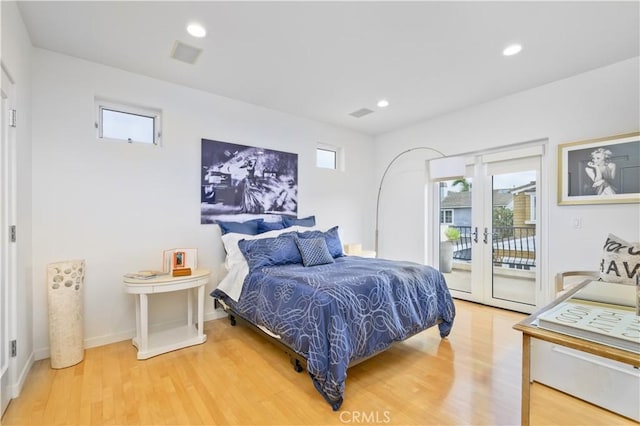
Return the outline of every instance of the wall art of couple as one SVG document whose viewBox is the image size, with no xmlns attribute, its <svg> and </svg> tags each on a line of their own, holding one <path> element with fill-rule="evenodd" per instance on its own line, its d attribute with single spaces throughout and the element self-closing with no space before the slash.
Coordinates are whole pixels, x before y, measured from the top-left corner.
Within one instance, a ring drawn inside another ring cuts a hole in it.
<svg viewBox="0 0 640 426">
<path fill-rule="evenodd" d="M 201 154 L 201 224 L 215 223 L 219 220 L 243 221 L 260 217 L 269 220 L 269 215 L 283 215 L 297 217 L 298 163 L 298 155 L 284 152 L 206 139 L 202 139 Z"/>
</svg>

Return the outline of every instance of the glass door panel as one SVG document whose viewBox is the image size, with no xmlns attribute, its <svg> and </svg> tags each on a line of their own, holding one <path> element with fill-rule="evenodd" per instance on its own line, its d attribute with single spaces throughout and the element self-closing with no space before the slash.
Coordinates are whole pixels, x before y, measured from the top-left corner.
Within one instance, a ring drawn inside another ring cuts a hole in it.
<svg viewBox="0 0 640 426">
<path fill-rule="evenodd" d="M 467 167 L 467 177 L 461 179 L 439 182 L 439 196 L 440 214 L 439 233 L 440 237 L 439 268 L 444 275 L 449 288 L 456 297 L 474 301 L 477 297 L 472 290 L 473 284 L 472 280 L 474 241 L 475 237 L 473 224 L 473 175 L 474 165 Z"/>
<path fill-rule="evenodd" d="M 497 174 L 492 176 L 491 207 L 491 298 L 535 306 L 536 286 L 536 268 L 537 248 L 536 237 L 537 197 L 536 184 L 537 178 L 535 170 Z"/>
</svg>

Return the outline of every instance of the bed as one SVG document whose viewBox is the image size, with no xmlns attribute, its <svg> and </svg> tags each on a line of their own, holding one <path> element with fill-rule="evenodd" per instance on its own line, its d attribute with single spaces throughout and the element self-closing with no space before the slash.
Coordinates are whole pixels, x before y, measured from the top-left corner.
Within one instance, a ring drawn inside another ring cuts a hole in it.
<svg viewBox="0 0 640 426">
<path fill-rule="evenodd" d="M 335 411 L 342 405 L 348 367 L 388 348 L 391 344 L 404 340 L 421 331 L 437 325 L 442 338 L 450 334 L 455 314 L 454 305 L 442 274 L 431 267 L 414 263 L 343 255 L 336 226 L 328 231 L 291 229 L 261 236 L 223 235 L 227 256 L 228 275 L 211 294 L 218 306 L 222 306 L 233 320 L 242 319 L 263 331 L 286 349 L 298 370 L 305 365 L 315 387 Z M 311 245 L 315 250 L 306 250 Z"/>
</svg>

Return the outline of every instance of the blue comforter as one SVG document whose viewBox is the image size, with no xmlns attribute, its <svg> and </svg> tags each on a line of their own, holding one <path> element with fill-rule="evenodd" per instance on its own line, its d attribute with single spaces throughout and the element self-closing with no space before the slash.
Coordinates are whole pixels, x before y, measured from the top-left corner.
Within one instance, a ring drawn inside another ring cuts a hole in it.
<svg viewBox="0 0 640 426">
<path fill-rule="evenodd" d="M 281 337 L 282 341 L 307 359 L 307 370 L 316 388 L 336 411 L 342 404 L 348 365 L 353 361 L 370 356 L 431 326 L 438 324 L 441 337 L 447 336 L 450 332 L 455 314 L 454 305 L 442 274 L 433 268 L 415 263 L 345 256 L 334 259 L 335 263 L 311 267 L 295 264 L 257 268 L 251 271 L 245 280 L 241 296 L 237 304 L 215 289 L 210 295 L 221 298 L 239 314 L 256 324 L 263 326 Z"/>
</svg>

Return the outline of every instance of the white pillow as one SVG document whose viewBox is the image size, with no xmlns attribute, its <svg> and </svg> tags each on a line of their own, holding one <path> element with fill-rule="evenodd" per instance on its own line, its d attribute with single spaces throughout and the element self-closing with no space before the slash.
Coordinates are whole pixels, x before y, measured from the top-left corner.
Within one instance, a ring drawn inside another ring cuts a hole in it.
<svg viewBox="0 0 640 426">
<path fill-rule="evenodd" d="M 282 229 L 270 231 L 255 235 L 251 235 L 236 233 L 229 233 L 222 235 L 222 241 L 227 255 L 225 261 L 225 268 L 229 271 L 236 265 L 242 263 L 245 259 L 238 245 L 238 242 L 244 239 L 249 240 L 268 238 L 274 238 L 281 234 L 291 232 L 297 232 L 303 230 L 307 230 L 311 228 L 297 226 L 294 226 Z"/>
<path fill-rule="evenodd" d="M 634 285 L 636 284 L 636 276 L 640 271 L 640 243 L 630 243 L 612 234 L 609 234 L 603 248 L 603 252 L 600 267 L 600 279 L 607 282 Z"/>
</svg>

